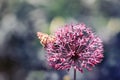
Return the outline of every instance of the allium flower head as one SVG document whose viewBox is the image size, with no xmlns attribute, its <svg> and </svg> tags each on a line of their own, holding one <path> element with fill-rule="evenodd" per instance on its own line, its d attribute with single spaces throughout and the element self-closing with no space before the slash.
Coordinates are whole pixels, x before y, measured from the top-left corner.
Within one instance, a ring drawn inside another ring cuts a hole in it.
<svg viewBox="0 0 120 80">
<path fill-rule="evenodd" d="M 55 35 L 56 40 L 52 43 L 46 44 L 48 45 L 44 48 L 47 50 L 47 56 L 49 64 L 53 67 L 59 70 L 60 69 L 65 69 L 69 70 L 72 66 L 75 69 L 77 69 L 82 72 L 84 68 L 85 69 L 91 70 L 96 64 L 101 62 L 103 57 L 103 46 L 102 42 L 99 37 L 94 34 L 91 30 L 91 29 L 86 27 L 85 24 L 78 24 L 74 25 L 72 24 L 70 25 L 65 25 L 65 26 L 60 28 L 56 31 L 54 37 Z"/>
</svg>

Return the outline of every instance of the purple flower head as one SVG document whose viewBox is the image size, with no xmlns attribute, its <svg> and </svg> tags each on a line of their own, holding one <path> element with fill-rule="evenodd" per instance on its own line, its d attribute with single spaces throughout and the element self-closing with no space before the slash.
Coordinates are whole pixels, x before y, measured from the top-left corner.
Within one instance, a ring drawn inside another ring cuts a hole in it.
<svg viewBox="0 0 120 80">
<path fill-rule="evenodd" d="M 56 31 L 54 37 L 55 35 L 56 40 L 52 43 L 47 44 L 47 46 L 45 48 L 47 52 L 47 56 L 49 64 L 50 65 L 56 69 L 60 69 L 64 70 L 65 69 L 69 70 L 72 66 L 75 69 L 77 69 L 82 72 L 84 68 L 85 69 L 91 70 L 96 64 L 101 62 L 103 57 L 103 46 L 102 42 L 99 37 L 94 34 L 91 30 L 91 29 L 86 27 L 85 24 L 78 24 L 74 25 L 72 24 L 70 25 L 65 25 L 65 26 L 60 28 Z"/>
</svg>

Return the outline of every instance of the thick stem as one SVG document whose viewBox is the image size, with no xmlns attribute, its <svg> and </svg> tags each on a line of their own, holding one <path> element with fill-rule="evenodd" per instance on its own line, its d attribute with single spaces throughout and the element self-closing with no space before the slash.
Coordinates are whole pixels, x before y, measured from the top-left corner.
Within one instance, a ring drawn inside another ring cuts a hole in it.
<svg viewBox="0 0 120 80">
<path fill-rule="evenodd" d="M 74 69 L 74 80 L 76 80 L 76 69 Z"/>
</svg>

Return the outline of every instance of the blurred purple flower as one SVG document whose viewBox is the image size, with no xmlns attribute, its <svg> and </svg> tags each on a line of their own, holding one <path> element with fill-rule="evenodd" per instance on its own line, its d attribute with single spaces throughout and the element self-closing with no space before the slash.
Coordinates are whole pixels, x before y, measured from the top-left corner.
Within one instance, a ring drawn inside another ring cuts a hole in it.
<svg viewBox="0 0 120 80">
<path fill-rule="evenodd" d="M 101 62 L 103 57 L 103 46 L 102 42 L 99 37 L 94 34 L 91 30 L 91 29 L 86 27 L 85 24 L 78 24 L 74 25 L 72 24 L 70 25 L 66 25 L 63 27 L 58 29 L 55 33 L 56 41 L 55 39 L 54 43 L 49 43 L 45 48 L 47 51 L 47 56 L 49 64 L 50 65 L 56 69 L 60 70 L 60 69 L 64 70 L 65 69 L 69 70 L 72 67 L 74 67 L 74 69 L 77 69 L 82 72 L 84 68 L 88 70 L 91 70 L 96 64 Z"/>
</svg>

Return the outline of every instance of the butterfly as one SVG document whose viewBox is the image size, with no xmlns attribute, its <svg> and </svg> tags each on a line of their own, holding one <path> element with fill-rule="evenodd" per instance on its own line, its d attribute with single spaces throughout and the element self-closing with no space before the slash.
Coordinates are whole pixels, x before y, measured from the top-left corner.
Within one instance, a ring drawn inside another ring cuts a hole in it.
<svg viewBox="0 0 120 80">
<path fill-rule="evenodd" d="M 50 43 L 54 42 L 56 38 L 54 37 L 56 36 L 45 34 L 47 33 L 37 32 L 38 39 L 39 39 L 41 44 L 44 46 L 45 46 Z"/>
</svg>

